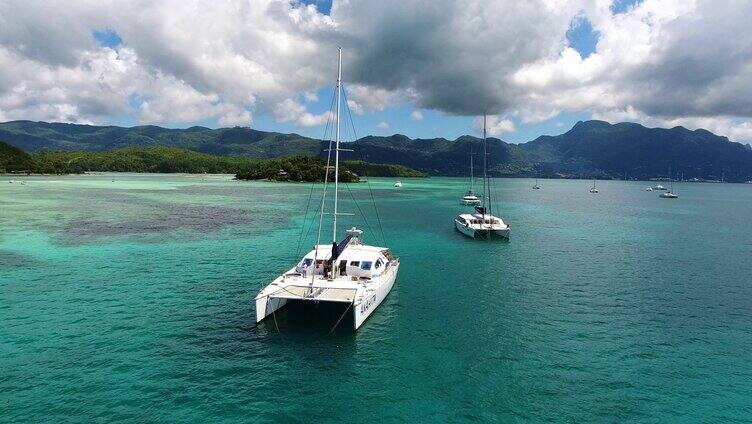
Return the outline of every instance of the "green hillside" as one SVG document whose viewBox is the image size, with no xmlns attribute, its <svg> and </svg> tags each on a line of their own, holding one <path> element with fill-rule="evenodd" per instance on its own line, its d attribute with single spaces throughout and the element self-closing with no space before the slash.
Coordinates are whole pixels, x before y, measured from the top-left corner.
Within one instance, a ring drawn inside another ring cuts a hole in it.
<svg viewBox="0 0 752 424">
<path fill-rule="evenodd" d="M 611 124 L 601 121 L 577 122 L 571 130 L 556 136 L 542 136 L 528 143 L 512 144 L 493 137 L 488 140 L 489 173 L 494 176 L 531 176 L 575 178 L 666 178 L 670 167 L 675 177 L 682 175 L 686 178 L 719 179 L 723 176 L 728 181 L 752 181 L 752 148 L 704 130 L 648 128 L 634 123 Z M 322 157 L 326 155 L 321 141 L 294 134 L 282 134 L 237 127 L 214 129 L 195 127 L 184 129 L 170 129 L 153 126 L 142 126 L 130 128 L 22 121 L 0 123 L 0 139 L 27 152 L 36 152 L 41 160 L 52 161 L 42 153 L 51 150 L 86 152 L 106 152 L 130 148 L 177 148 L 229 158 L 226 163 L 218 158 L 195 161 L 187 153 L 173 154 L 171 160 L 149 165 L 169 169 L 195 169 L 187 163 L 202 163 L 197 169 L 236 169 L 238 158 L 271 159 L 297 156 Z M 469 159 L 472 150 L 477 169 L 481 169 L 483 142 L 477 137 L 463 136 L 451 141 L 443 138 L 415 139 L 397 134 L 388 137 L 367 136 L 344 146 L 354 151 L 341 153 L 342 160 L 359 162 L 350 165 L 354 173 L 370 176 L 373 172 L 394 176 L 407 174 L 404 169 L 380 167 L 377 171 L 364 164 L 400 165 L 429 175 L 465 176 L 469 174 Z M 68 157 L 69 163 L 58 163 L 44 169 L 88 169 L 88 162 Z M 123 169 L 139 164 L 134 151 L 127 157 L 120 156 L 108 166 Z M 60 159 L 61 153 L 56 153 L 55 160 Z"/>
</svg>

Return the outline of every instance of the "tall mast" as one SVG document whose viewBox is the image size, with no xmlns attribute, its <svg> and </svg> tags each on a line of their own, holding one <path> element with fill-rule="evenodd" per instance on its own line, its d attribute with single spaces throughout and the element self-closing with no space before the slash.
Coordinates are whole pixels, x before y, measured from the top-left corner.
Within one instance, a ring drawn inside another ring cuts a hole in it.
<svg viewBox="0 0 752 424">
<path fill-rule="evenodd" d="M 338 205 L 339 154 L 340 136 L 340 113 L 341 91 L 342 52 L 341 47 L 338 47 L 338 74 L 336 88 L 336 126 L 335 149 L 335 181 L 334 200 L 333 223 L 333 242 L 337 243 L 337 227 Z"/>
<path fill-rule="evenodd" d="M 484 197 L 488 200 L 484 202 L 484 216 L 483 218 L 485 223 L 485 213 L 491 214 L 490 206 L 491 204 L 490 193 L 490 180 L 488 179 L 487 166 L 487 142 L 486 125 L 487 117 L 484 112 L 483 119 L 483 135 L 484 157 Z"/>
<path fill-rule="evenodd" d="M 473 166 L 473 151 L 472 144 L 470 144 L 470 191 L 473 192 L 474 190 L 474 185 Z"/>
</svg>

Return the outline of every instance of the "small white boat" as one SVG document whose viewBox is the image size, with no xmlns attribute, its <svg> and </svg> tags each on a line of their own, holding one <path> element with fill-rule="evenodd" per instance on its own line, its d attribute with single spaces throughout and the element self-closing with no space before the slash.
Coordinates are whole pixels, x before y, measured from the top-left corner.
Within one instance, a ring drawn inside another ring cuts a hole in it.
<svg viewBox="0 0 752 424">
<path fill-rule="evenodd" d="M 592 188 L 590 188 L 589 192 L 595 194 L 599 193 L 598 188 L 597 190 L 595 180 L 593 180 L 593 184 Z"/>
<path fill-rule="evenodd" d="M 540 190 L 541 188 L 538 182 L 538 179 L 536 175 L 535 182 L 535 183 L 533 187 L 531 188 L 534 190 Z"/>
<path fill-rule="evenodd" d="M 22 180 L 20 183 L 22 185 L 26 185 L 26 182 Z"/>
<path fill-rule="evenodd" d="M 347 231 L 346 238 L 337 242 L 338 216 L 349 215 L 338 210 L 338 185 L 339 177 L 341 73 L 341 49 L 340 47 L 336 96 L 336 126 L 334 178 L 333 210 L 327 214 L 321 207 L 317 241 L 312 250 L 307 254 L 293 267 L 276 278 L 258 293 L 255 299 L 256 311 L 256 322 L 260 322 L 292 301 L 347 305 L 340 320 L 349 312 L 352 317 L 352 325 L 356 331 L 378 307 L 391 290 L 395 282 L 400 264 L 399 258 L 393 257 L 388 248 L 363 244 L 361 240 L 362 231 L 354 227 Z M 332 244 L 320 244 L 324 215 L 330 215 L 332 219 Z M 327 193 L 327 185 L 330 166 L 328 158 L 322 198 L 322 206 Z"/>
<path fill-rule="evenodd" d="M 474 186 L 473 163 L 473 157 L 472 146 L 471 144 L 470 157 L 470 184 L 468 192 L 459 200 L 462 205 L 467 205 L 472 206 L 479 205 L 481 202 L 478 196 L 474 192 Z"/>
<path fill-rule="evenodd" d="M 402 187 L 402 185 L 401 181 L 398 181 L 394 183 L 394 187 L 398 187 L 396 188 Z"/>
<path fill-rule="evenodd" d="M 652 187 L 648 187 L 647 186 L 646 191 L 652 192 L 653 190 L 653 188 Z"/>
<path fill-rule="evenodd" d="M 663 186 L 659 184 L 659 185 L 652 186 L 653 190 L 663 191 L 667 189 Z"/>
<path fill-rule="evenodd" d="M 490 209 L 491 203 L 491 181 L 488 175 L 487 156 L 486 117 L 484 114 L 483 144 L 484 148 L 484 179 L 482 200 L 480 205 L 475 206 L 475 213 L 462 213 L 457 216 L 454 221 L 455 227 L 458 231 L 467 236 L 473 238 L 480 238 L 484 239 L 496 236 L 509 239 L 510 235 L 510 226 L 504 222 L 502 218 L 493 215 Z"/>
<path fill-rule="evenodd" d="M 460 203 L 464 205 L 477 205 L 481 203 L 481 200 L 470 190 L 468 193 L 461 198 Z"/>
</svg>

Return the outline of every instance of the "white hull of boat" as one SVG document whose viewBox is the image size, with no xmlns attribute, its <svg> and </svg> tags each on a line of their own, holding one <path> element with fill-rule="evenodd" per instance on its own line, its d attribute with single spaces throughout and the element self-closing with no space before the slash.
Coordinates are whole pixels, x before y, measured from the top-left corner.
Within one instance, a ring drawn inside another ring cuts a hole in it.
<svg viewBox="0 0 752 424">
<path fill-rule="evenodd" d="M 378 307 L 390 292 L 395 282 L 399 268 L 399 261 L 381 274 L 376 281 L 372 281 L 364 285 L 343 283 L 336 280 L 332 281 L 317 279 L 314 288 L 316 295 L 307 295 L 308 287 L 305 283 L 310 278 L 300 278 L 299 283 L 293 282 L 289 284 L 283 275 L 279 277 L 256 297 L 256 323 L 260 322 L 286 305 L 290 301 L 306 301 L 315 302 L 351 304 L 354 327 L 356 331 Z M 337 293 L 331 296 L 328 291 Z"/>
<path fill-rule="evenodd" d="M 383 282 L 371 292 L 367 292 L 363 299 L 358 303 L 353 304 L 354 316 L 354 329 L 357 330 L 378 307 L 390 292 L 396 280 L 399 264 L 398 263 L 385 273 Z"/>
<path fill-rule="evenodd" d="M 473 206 L 480 205 L 481 201 L 478 199 L 473 200 L 469 200 L 461 199 L 460 203 L 463 205 L 469 206 Z"/>
<path fill-rule="evenodd" d="M 496 229 L 492 228 L 474 228 L 470 226 L 466 226 L 461 223 L 457 220 L 455 220 L 455 227 L 458 231 L 467 236 L 473 238 L 488 238 L 494 236 L 502 237 L 506 239 L 510 239 L 510 228 L 500 228 Z"/>
</svg>

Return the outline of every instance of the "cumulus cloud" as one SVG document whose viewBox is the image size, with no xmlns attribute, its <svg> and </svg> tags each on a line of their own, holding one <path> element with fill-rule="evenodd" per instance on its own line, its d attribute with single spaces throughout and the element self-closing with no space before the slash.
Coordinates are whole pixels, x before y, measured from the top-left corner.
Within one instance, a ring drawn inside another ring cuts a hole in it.
<svg viewBox="0 0 752 424">
<path fill-rule="evenodd" d="M 387 129 L 391 126 L 385 121 L 380 121 L 380 122 L 376 124 L 376 128 L 383 129 Z"/>
<path fill-rule="evenodd" d="M 418 110 L 414 110 L 410 115 L 411 119 L 415 121 L 421 121 L 423 120 L 423 116 L 422 112 Z"/>
<path fill-rule="evenodd" d="M 36 119 L 101 123 L 124 115 L 147 123 L 187 123 L 215 118 L 221 125 L 250 124 L 254 114 L 269 114 L 279 121 L 302 126 L 322 125 L 329 115 L 310 113 L 303 103 L 317 102 L 316 90 L 332 83 L 336 75 L 336 45 L 344 46 L 343 72 L 349 107 L 356 113 L 378 112 L 400 104 L 457 115 L 496 115 L 494 131 L 507 132 L 515 130 L 509 116 L 522 123 L 540 122 L 566 112 L 590 113 L 598 117 L 706 127 L 739 141 L 752 140 L 752 28 L 745 17 L 752 15 L 752 2 L 729 0 L 644 0 L 616 14 L 609 0 L 469 0 L 462 2 L 447 0 L 381 0 L 334 0 L 329 16 L 315 6 L 287 0 L 229 0 L 217 3 L 200 0 L 165 0 L 141 3 L 113 0 L 99 2 L 54 0 L 47 2 L 8 0 L 0 3 L 0 119 Z M 595 51 L 584 59 L 567 41 L 566 31 L 586 18 L 598 36 Z M 113 31 L 123 42 L 113 48 L 100 45 L 93 36 L 94 31 Z"/>
<path fill-rule="evenodd" d="M 505 133 L 514 132 L 515 128 L 513 121 L 509 119 L 496 115 L 486 116 L 486 123 L 485 121 L 487 135 L 492 136 L 497 136 Z M 482 132 L 484 125 L 483 117 L 479 117 L 474 120 L 474 127 L 477 131 Z"/>
<path fill-rule="evenodd" d="M 332 118 L 333 114 L 328 111 L 320 114 L 313 114 L 307 111 L 304 105 L 292 99 L 286 99 L 276 105 L 273 111 L 274 116 L 278 122 L 290 122 L 299 127 L 309 127 L 322 125 Z"/>
</svg>

